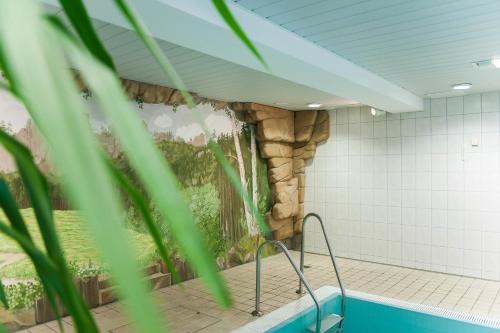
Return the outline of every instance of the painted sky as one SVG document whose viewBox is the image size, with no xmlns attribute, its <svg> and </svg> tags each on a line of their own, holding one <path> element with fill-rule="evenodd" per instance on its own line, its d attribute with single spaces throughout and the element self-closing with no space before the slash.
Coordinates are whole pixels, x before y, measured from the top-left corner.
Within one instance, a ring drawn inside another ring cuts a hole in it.
<svg viewBox="0 0 500 333">
<path fill-rule="evenodd" d="M 143 104 L 142 110 L 136 102 L 131 101 L 130 104 L 147 126 L 153 134 L 170 132 L 176 137 L 188 141 L 203 133 L 201 126 L 195 120 L 191 111 L 185 106 L 178 106 L 175 112 L 173 106 L 161 104 Z M 14 133 L 18 132 L 25 127 L 30 116 L 22 104 L 17 101 L 13 96 L 4 91 L 0 91 L 0 120 L 10 124 Z M 231 120 L 226 114 L 224 110 L 215 111 L 210 104 L 199 104 L 197 109 L 210 131 L 216 135 L 231 133 Z M 85 101 L 89 105 L 91 126 L 98 132 L 109 129 L 109 125 L 102 114 L 98 109 L 96 102 L 92 97 Z"/>
</svg>

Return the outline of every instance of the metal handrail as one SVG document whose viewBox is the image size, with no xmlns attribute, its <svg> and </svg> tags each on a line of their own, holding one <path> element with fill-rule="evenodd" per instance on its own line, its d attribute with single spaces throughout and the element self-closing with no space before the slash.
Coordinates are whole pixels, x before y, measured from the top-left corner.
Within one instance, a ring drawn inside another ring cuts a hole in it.
<svg viewBox="0 0 500 333">
<path fill-rule="evenodd" d="M 308 213 L 304 218 L 302 227 L 301 240 L 300 266 L 301 273 L 305 272 L 304 271 L 304 251 L 305 229 L 306 223 L 309 217 L 315 217 L 319 222 L 321 226 L 322 230 L 331 259 L 336 275 L 337 279 L 341 292 L 342 299 L 341 300 L 341 317 L 344 317 L 346 304 L 346 297 L 345 290 L 341 281 L 340 275 L 338 270 L 332 250 L 328 240 L 323 222 L 321 218 L 318 214 L 314 213 Z M 299 280 L 299 288 L 297 291 L 298 295 L 302 293 L 302 282 L 303 281 Z"/>
<path fill-rule="evenodd" d="M 278 246 L 282 249 L 289 261 L 292 266 L 299 277 L 300 281 L 304 284 L 307 290 L 311 296 L 315 304 L 317 312 L 316 321 L 316 333 L 319 333 L 321 329 L 321 312 L 320 305 L 309 284 L 304 276 L 302 272 L 297 266 L 291 257 L 290 253 L 286 247 L 282 242 L 275 240 L 267 240 L 259 246 L 257 251 L 256 266 L 256 288 L 255 309 L 252 313 L 253 316 L 260 316 L 263 314 L 260 310 L 260 283 L 261 261 L 261 254 L 263 249 L 265 245 L 270 244 Z"/>
</svg>

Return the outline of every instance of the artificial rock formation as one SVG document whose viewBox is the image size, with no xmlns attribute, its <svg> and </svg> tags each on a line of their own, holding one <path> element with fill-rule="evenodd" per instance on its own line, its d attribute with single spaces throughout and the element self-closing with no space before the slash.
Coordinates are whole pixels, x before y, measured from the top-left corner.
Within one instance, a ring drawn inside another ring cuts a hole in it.
<svg viewBox="0 0 500 333">
<path fill-rule="evenodd" d="M 130 100 L 139 99 L 144 103 L 155 104 L 163 104 L 176 106 L 186 104 L 186 102 L 182 94 L 178 89 L 132 80 L 122 78 L 121 82 L 125 93 Z M 194 93 L 190 92 L 190 94 L 195 104 L 202 103 L 209 103 L 213 105 L 216 110 L 228 108 L 228 103 L 223 101 L 215 100 L 202 97 Z M 85 91 L 87 88 L 86 84 L 78 71 L 74 71 L 74 77 L 81 91 Z"/>
<path fill-rule="evenodd" d="M 266 222 L 271 230 L 274 238 L 280 240 L 289 238 L 296 234 L 301 233 L 304 214 L 305 184 L 305 169 L 306 161 L 314 157 L 317 144 L 326 141 L 329 136 L 329 116 L 327 111 L 291 111 L 279 108 L 253 103 L 233 103 L 229 106 L 237 112 L 239 119 L 257 125 L 257 138 L 261 157 L 268 160 L 268 170 L 273 200 L 273 206 L 271 210 L 266 216 Z"/>
</svg>

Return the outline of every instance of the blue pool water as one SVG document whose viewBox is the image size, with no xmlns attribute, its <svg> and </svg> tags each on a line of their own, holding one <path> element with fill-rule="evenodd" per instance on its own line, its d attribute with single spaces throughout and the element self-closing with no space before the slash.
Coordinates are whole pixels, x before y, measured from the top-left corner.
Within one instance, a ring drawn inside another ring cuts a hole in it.
<svg viewBox="0 0 500 333">
<path fill-rule="evenodd" d="M 400 307 L 359 298 L 348 297 L 346 304 L 346 316 L 343 327 L 344 327 L 343 333 L 489 333 L 500 332 L 500 329 L 497 329 L 469 322 L 465 320 L 452 319 L 438 314 L 431 314 Z M 314 307 L 309 307 L 308 309 L 268 330 L 265 332 L 288 333 L 298 333 L 305 332 L 307 327 L 315 322 L 316 311 Z M 331 295 L 322 301 L 322 308 L 323 316 L 329 313 L 339 313 L 340 303 L 340 296 L 336 295 Z"/>
</svg>

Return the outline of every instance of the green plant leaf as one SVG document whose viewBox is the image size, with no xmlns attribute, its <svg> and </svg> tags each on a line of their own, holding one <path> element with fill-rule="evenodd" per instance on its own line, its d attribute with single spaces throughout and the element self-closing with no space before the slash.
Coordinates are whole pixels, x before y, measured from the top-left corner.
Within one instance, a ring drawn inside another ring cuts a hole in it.
<svg viewBox="0 0 500 333">
<path fill-rule="evenodd" d="M 15 159 L 17 167 L 29 194 L 46 248 L 51 257 L 55 257 L 60 255 L 62 251 L 59 245 L 53 221 L 52 210 L 47 185 L 45 179 L 34 162 L 30 151 L 23 145 L 18 142 L 5 132 L 0 129 L 0 141 L 3 145 Z M 13 222 L 19 221 L 19 216 L 13 216 Z M 15 215 L 15 210 L 10 210 L 11 213 Z"/>
<path fill-rule="evenodd" d="M 171 79 L 173 84 L 181 93 L 187 104 L 194 108 L 195 105 L 193 98 L 189 92 L 178 74 L 171 63 L 158 45 L 151 36 L 151 35 L 146 26 L 134 12 L 126 0 L 114 0 L 115 3 L 137 34 L 141 40 L 159 64 L 167 77 Z"/>
<path fill-rule="evenodd" d="M 128 196 L 139 210 L 145 223 L 147 228 L 153 239 L 159 252 L 161 258 L 167 267 L 167 268 L 172 275 L 174 281 L 177 283 L 181 281 L 180 277 L 168 254 L 168 252 L 162 239 L 160 230 L 151 215 L 148 206 L 140 192 L 137 190 L 129 180 L 109 159 L 105 158 L 107 164 L 116 181 L 128 195 Z"/>
<path fill-rule="evenodd" d="M 40 231 L 50 257 L 58 264 L 58 270 L 57 274 L 60 278 L 58 283 L 63 289 L 60 297 L 62 302 L 68 307 L 70 313 L 75 315 L 80 314 L 76 320 L 76 325 L 87 325 L 83 322 L 87 322 L 96 329 L 96 327 L 90 314 L 86 309 L 82 299 L 75 287 L 71 276 L 66 265 L 55 229 L 47 186 L 45 178 L 37 167 L 29 150 L 22 144 L 0 129 L 0 142 L 15 159 L 17 167 L 30 196 L 31 202 L 34 209 Z M 30 234 L 5 181 L 0 178 L 0 205 L 3 209 L 7 217 L 16 230 L 32 242 Z M 53 288 L 50 283 L 42 274 L 41 281 L 46 287 L 48 297 L 57 319 L 60 319 L 59 313 L 53 293 Z M 36 264 L 35 266 L 40 274 L 40 269 Z"/>
<path fill-rule="evenodd" d="M 0 278 L 0 301 L 4 306 L 7 310 L 9 307 L 8 302 L 5 291 L 3 284 Z"/>
<path fill-rule="evenodd" d="M 56 35 L 47 23 L 38 1 L 30 0 L 0 1 L 0 66 L 7 72 L 9 81 L 16 94 L 23 101 L 49 148 L 51 159 L 56 167 L 67 195 L 75 206 L 80 208 L 90 232 L 94 237 L 98 250 L 105 262 L 109 265 L 112 276 L 117 285 L 117 290 L 124 300 L 125 308 L 138 331 L 148 333 L 157 332 L 163 329 L 163 322 L 157 314 L 151 298 L 147 294 L 146 282 L 143 280 L 130 243 L 121 223 L 123 211 L 110 174 L 101 156 L 99 147 L 88 124 L 86 116 L 87 112 L 72 76 Z M 88 332 L 81 328 L 77 329 L 81 332 Z"/>
<path fill-rule="evenodd" d="M 87 13 L 86 8 L 81 0 L 59 0 L 59 3 L 63 6 L 64 11 L 72 25 L 87 48 L 96 58 L 100 60 L 111 69 L 114 71 L 116 70 L 113 61 L 111 57 L 101 42 L 92 25 L 92 23 Z"/>
<path fill-rule="evenodd" d="M 269 72 L 269 67 L 257 49 L 253 44 L 241 27 L 232 14 L 225 2 L 225 0 L 212 0 L 212 2 L 226 23 L 251 52 Z"/>
<path fill-rule="evenodd" d="M 230 303 L 227 289 L 217 271 L 214 260 L 206 250 L 206 245 L 194 222 L 194 219 L 187 205 L 184 201 L 174 174 L 156 147 L 150 135 L 142 124 L 139 117 L 131 107 L 122 90 L 121 82 L 105 67 L 98 63 L 63 33 L 58 29 L 53 30 L 59 32 L 58 40 L 62 42 L 70 58 L 82 71 L 82 75 L 98 100 L 100 108 L 107 117 L 129 160 L 169 226 L 179 247 L 183 253 L 206 282 L 221 304 L 226 306 Z"/>
<path fill-rule="evenodd" d="M 115 2 L 143 42 L 160 66 L 167 77 L 172 80 L 173 84 L 181 93 L 192 112 L 195 119 L 202 128 L 205 136 L 208 138 L 209 146 L 213 151 L 217 160 L 221 165 L 228 176 L 230 182 L 236 190 L 239 195 L 246 201 L 257 221 L 260 227 L 262 232 L 266 233 L 268 229 L 258 209 L 254 204 L 246 189 L 244 189 L 236 173 L 227 160 L 224 154 L 213 138 L 213 135 L 206 125 L 196 108 L 194 101 L 183 82 L 170 62 L 158 45 L 153 39 L 147 28 L 126 2 L 126 0 L 114 0 Z"/>
<path fill-rule="evenodd" d="M 9 220 L 14 229 L 22 235 L 34 245 L 31 237 L 24 221 L 11 194 L 6 182 L 0 178 L 0 204 L 6 216 Z M 57 306 L 56 299 L 53 288 L 45 275 L 40 270 L 35 263 L 35 268 L 45 289 L 46 294 L 62 332 L 62 326 L 60 312 Z M 16 141 L 1 130 L 0 131 L 0 143 L 5 146 L 9 146 L 9 142 Z M 21 144 L 17 144 L 23 149 L 25 149 Z M 3 140 L 7 137 L 10 140 Z"/>
<path fill-rule="evenodd" d="M 18 243 L 19 245 L 30 258 L 37 267 L 39 267 L 41 272 L 45 275 L 53 278 L 56 273 L 56 267 L 54 263 L 41 251 L 33 244 L 31 240 L 30 240 L 14 229 L 8 226 L 3 222 L 0 221 L 0 231 Z M 55 282 L 56 279 L 51 279 L 50 282 Z"/>
<path fill-rule="evenodd" d="M 31 240 L 31 237 L 27 228 L 19 211 L 15 201 L 10 192 L 7 184 L 4 179 L 0 178 L 0 204 L 5 214 L 13 226 L 17 230 Z M 3 146 L 2 138 L 5 133 L 0 129 L 0 142 Z"/>
<path fill-rule="evenodd" d="M 10 91 L 10 85 L 7 83 L 0 80 L 0 90 Z"/>
<path fill-rule="evenodd" d="M 81 327 L 94 327 L 90 329 L 96 331 L 97 327 L 89 312 L 86 310 L 85 305 L 73 282 L 73 279 L 67 267 L 55 228 L 49 194 L 46 179 L 37 167 L 29 150 L 6 133 L 0 129 L 0 141 L 14 158 L 21 177 L 29 195 L 35 214 L 41 235 L 44 241 L 45 247 L 50 258 L 57 263 L 57 268 L 61 278 L 60 285 L 64 290 L 61 299 L 64 304 L 68 306 L 68 311 L 75 316 L 76 325 L 84 325 Z M 5 183 L 1 193 L 3 195 L 2 206 L 10 220 L 21 232 L 29 237 L 29 234 L 13 200 Z"/>
</svg>

